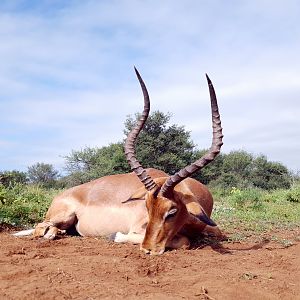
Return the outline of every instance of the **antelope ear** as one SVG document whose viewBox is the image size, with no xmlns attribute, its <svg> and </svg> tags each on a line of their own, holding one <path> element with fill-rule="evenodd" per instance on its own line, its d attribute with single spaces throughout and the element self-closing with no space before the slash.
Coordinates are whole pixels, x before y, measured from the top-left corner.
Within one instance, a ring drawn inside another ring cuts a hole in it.
<svg viewBox="0 0 300 300">
<path fill-rule="evenodd" d="M 127 200 L 123 201 L 122 202 L 122 203 L 126 203 L 137 200 L 145 200 L 145 196 L 147 192 L 148 191 L 144 188 L 146 187 L 142 187 L 140 188 L 133 193 L 134 194 L 130 196 Z"/>
<path fill-rule="evenodd" d="M 201 221 L 206 224 L 212 226 L 217 226 L 217 224 L 205 213 L 203 209 L 202 209 L 200 213 L 200 214 L 194 216 L 196 217 Z"/>
<path fill-rule="evenodd" d="M 187 204 L 186 205 L 187 209 L 190 214 L 194 217 L 195 217 L 200 221 L 208 225 L 213 226 L 217 226 L 217 225 L 206 213 L 201 206 L 201 205 L 195 202 L 191 202 Z"/>
</svg>

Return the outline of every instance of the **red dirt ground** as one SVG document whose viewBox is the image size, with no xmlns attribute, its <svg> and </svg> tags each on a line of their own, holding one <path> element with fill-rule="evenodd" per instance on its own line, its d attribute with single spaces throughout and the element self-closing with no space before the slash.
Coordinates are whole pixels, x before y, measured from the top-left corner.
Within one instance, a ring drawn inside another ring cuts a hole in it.
<svg viewBox="0 0 300 300">
<path fill-rule="evenodd" d="M 290 232 L 280 232 L 271 234 L 287 238 L 293 241 L 293 246 L 285 247 L 283 243 L 275 242 L 265 239 L 261 243 L 250 242 L 234 243 L 226 241 L 210 241 L 206 238 L 203 243 L 199 242 L 192 250 L 185 250 L 169 251 L 158 257 L 143 254 L 137 245 L 117 244 L 98 238 L 87 238 L 66 236 L 54 241 L 37 240 L 30 237 L 18 238 L 10 236 L 8 230 L 2 230 L 0 237 L 1 250 L 0 257 L 0 299 L 210 299 L 300 299 L 300 228 Z"/>
</svg>

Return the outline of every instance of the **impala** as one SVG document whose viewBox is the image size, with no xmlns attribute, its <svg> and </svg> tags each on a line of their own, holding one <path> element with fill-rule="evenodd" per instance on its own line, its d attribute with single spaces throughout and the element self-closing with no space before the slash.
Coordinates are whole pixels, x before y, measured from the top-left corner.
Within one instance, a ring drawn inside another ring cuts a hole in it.
<svg viewBox="0 0 300 300">
<path fill-rule="evenodd" d="M 189 247 L 190 239 L 197 236 L 205 230 L 220 233 L 219 229 L 210 218 L 213 206 L 213 199 L 208 189 L 203 184 L 189 177 L 213 160 L 220 151 L 222 144 L 222 129 L 215 92 L 211 82 L 206 74 L 210 93 L 213 129 L 212 147 L 203 157 L 171 176 L 157 169 L 144 169 L 137 160 L 135 153 L 135 142 L 147 119 L 150 109 L 150 101 L 146 87 L 138 71 L 134 69 L 141 86 L 144 98 L 144 110 L 136 125 L 128 135 L 125 144 L 125 154 L 133 172 L 125 174 L 106 176 L 69 189 L 56 197 L 48 210 L 44 221 L 38 224 L 35 229 L 19 235 L 24 235 L 33 232 L 35 236 L 54 239 L 60 230 L 66 230 L 74 226 L 79 234 L 83 236 L 112 236 L 115 242 L 129 242 L 141 244 L 141 250 L 152 255 L 162 254 L 166 248 L 174 248 Z"/>
</svg>

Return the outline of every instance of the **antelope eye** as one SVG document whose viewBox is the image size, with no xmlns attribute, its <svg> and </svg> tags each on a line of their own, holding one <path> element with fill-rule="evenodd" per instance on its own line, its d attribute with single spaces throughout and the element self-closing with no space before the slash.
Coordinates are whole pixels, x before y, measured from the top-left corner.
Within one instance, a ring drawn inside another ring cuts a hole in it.
<svg viewBox="0 0 300 300">
<path fill-rule="evenodd" d="M 171 217 L 175 216 L 177 212 L 177 208 L 173 208 L 169 210 L 166 214 L 165 220 L 166 219 L 171 218 Z"/>
</svg>

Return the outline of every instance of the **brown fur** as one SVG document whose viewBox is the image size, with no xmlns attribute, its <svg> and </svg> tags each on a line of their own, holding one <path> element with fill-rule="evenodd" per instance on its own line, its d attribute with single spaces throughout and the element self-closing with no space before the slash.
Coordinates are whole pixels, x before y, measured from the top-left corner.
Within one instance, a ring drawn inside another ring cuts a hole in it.
<svg viewBox="0 0 300 300">
<path fill-rule="evenodd" d="M 143 186 L 134 173 L 106 176 L 78 186 L 69 189 L 54 198 L 47 212 L 44 222 L 38 224 L 35 230 L 35 235 L 39 236 L 43 236 L 49 231 L 51 227 L 56 227 L 64 231 L 74 225 L 82 236 L 96 236 L 102 233 L 109 236 L 117 231 L 126 232 L 134 225 L 133 222 L 138 222 L 139 216 L 137 215 L 146 210 L 142 202 L 123 204 L 121 202 L 127 199 L 137 190 Z M 154 178 L 164 176 L 168 175 L 160 170 L 152 169 L 148 169 L 149 174 Z M 53 239 L 58 231 L 52 231 L 56 234 L 47 237 Z M 115 217 L 111 212 L 118 211 L 118 213 Z M 125 219 L 125 224 L 118 224 Z M 128 211 L 133 212 L 128 216 Z M 104 226 L 108 228 L 96 228 Z M 133 218 L 134 213 L 137 217 Z M 117 227 L 116 231 L 112 230 Z"/>
<path fill-rule="evenodd" d="M 199 235 L 207 225 L 200 221 L 196 216 L 202 213 L 202 209 L 210 217 L 213 205 L 213 199 L 207 188 L 199 182 L 190 178 L 186 178 L 175 187 L 172 198 L 165 198 L 160 193 L 155 197 L 155 192 L 146 192 L 146 203 L 149 217 L 149 221 L 146 230 L 145 237 L 140 248 L 147 253 L 155 254 L 159 254 L 163 253 L 166 247 L 170 248 L 185 247 L 189 247 L 189 237 L 194 237 Z M 173 208 L 177 209 L 176 214 L 170 218 L 164 219 L 165 215 Z M 160 188 L 167 178 L 159 178 L 154 180 Z"/>
<path fill-rule="evenodd" d="M 134 173 L 107 176 L 72 188 L 55 197 L 47 213 L 44 221 L 36 226 L 34 235 L 52 239 L 61 231 L 74 226 L 82 236 L 109 236 L 116 233 L 115 242 L 127 242 L 140 243 L 143 250 L 148 253 L 155 254 L 160 254 L 167 248 L 189 247 L 189 237 L 197 236 L 207 226 L 195 217 L 203 211 L 210 217 L 213 204 L 212 196 L 205 186 L 193 179 L 187 178 L 176 186 L 173 193 L 174 198 L 170 199 L 164 198 L 159 194 L 153 200 L 153 192 L 148 192 Z M 147 169 L 148 173 L 155 181 L 158 186 L 162 185 L 168 177 L 167 173 L 154 169 Z M 173 206 L 178 210 L 175 216 L 166 222 L 163 220 L 165 215 Z M 130 197 L 133 201 L 126 202 Z"/>
</svg>

